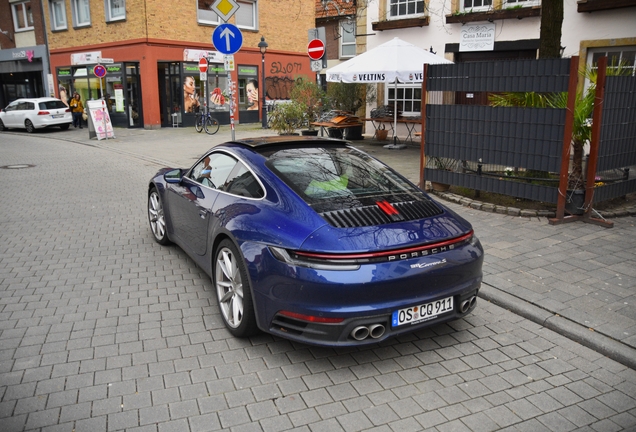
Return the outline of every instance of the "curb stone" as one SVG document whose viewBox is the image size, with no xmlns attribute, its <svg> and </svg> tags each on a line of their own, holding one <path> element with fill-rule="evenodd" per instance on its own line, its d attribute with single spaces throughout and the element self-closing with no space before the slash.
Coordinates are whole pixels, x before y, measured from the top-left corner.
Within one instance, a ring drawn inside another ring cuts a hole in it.
<svg viewBox="0 0 636 432">
<path fill-rule="evenodd" d="M 636 370 L 636 349 L 631 348 L 620 342 L 573 322 L 568 319 L 541 308 L 513 295 L 507 293 L 482 281 L 478 296 L 483 299 L 493 303 L 568 338 L 632 369 Z"/>
<path fill-rule="evenodd" d="M 505 214 L 513 216 L 530 217 L 541 217 L 552 218 L 556 217 L 556 212 L 548 210 L 524 210 L 512 207 L 504 207 L 475 200 L 448 192 L 439 192 L 431 189 L 426 192 L 433 194 L 442 199 L 471 208 L 488 212 L 494 212 L 500 214 Z M 606 219 L 620 217 L 636 216 L 636 204 L 623 207 L 615 208 L 605 211 L 597 210 L 593 210 L 596 215 Z"/>
</svg>

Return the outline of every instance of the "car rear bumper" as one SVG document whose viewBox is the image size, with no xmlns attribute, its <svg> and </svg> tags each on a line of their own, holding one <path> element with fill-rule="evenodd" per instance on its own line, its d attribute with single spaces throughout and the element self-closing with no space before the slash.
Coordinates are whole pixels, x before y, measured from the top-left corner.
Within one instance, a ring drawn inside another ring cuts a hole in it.
<svg viewBox="0 0 636 432">
<path fill-rule="evenodd" d="M 278 261 L 265 246 L 258 255 L 249 255 L 255 260 L 247 262 L 251 280 L 258 325 L 264 331 L 290 339 L 310 344 L 334 346 L 355 346 L 379 342 L 388 338 L 463 317 L 474 309 L 482 278 L 483 251 L 477 241 L 477 245 L 467 245 L 448 254 L 361 266 L 354 270 L 318 270 L 286 264 Z M 453 309 L 414 324 L 392 325 L 392 314 L 404 308 L 422 305 L 449 297 L 453 298 Z M 336 323 L 322 321 L 331 319 L 342 320 Z M 427 266 L 432 263 L 443 264 Z"/>
</svg>

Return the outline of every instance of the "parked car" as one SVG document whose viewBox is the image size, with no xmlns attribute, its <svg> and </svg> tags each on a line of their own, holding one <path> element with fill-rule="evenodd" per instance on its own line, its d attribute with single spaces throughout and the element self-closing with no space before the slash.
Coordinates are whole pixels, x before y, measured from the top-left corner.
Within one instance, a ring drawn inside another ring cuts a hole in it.
<svg viewBox="0 0 636 432">
<path fill-rule="evenodd" d="M 65 103 L 58 99 L 49 97 L 43 97 L 41 98 L 24 98 L 18 99 L 12 102 L 5 108 L 0 111 L 0 132 L 10 128 L 19 128 L 26 129 L 30 134 L 36 129 L 57 126 L 66 131 L 70 126 L 72 122 L 72 117 L 70 109 Z"/>
<path fill-rule="evenodd" d="M 368 344 L 465 316 L 474 309 L 482 278 L 483 249 L 470 224 L 460 216 L 432 199 L 423 191 L 387 166 L 344 141 L 310 137 L 277 136 L 230 142 L 216 146 L 205 154 L 189 169 L 162 168 L 148 183 L 148 217 L 154 240 L 163 245 L 174 242 L 211 276 L 223 321 L 230 333 L 238 337 L 250 336 L 261 330 L 284 338 L 316 345 L 351 346 Z"/>
</svg>

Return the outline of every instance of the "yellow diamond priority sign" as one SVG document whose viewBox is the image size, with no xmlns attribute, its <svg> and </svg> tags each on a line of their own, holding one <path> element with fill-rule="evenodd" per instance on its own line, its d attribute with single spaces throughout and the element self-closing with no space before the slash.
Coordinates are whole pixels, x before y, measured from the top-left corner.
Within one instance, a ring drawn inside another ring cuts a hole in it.
<svg viewBox="0 0 636 432">
<path fill-rule="evenodd" d="M 238 3 L 234 0 L 216 0 L 211 7 L 211 8 L 223 21 L 227 22 L 234 14 L 239 8 Z"/>
</svg>

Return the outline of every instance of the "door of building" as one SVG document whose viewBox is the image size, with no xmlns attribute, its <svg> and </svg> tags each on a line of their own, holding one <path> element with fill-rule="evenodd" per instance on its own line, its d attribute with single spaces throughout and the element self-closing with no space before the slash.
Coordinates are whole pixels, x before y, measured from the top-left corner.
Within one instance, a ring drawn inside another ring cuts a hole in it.
<svg viewBox="0 0 636 432">
<path fill-rule="evenodd" d="M 180 79 L 180 63 L 176 62 L 159 62 L 158 67 L 159 98 L 161 117 L 161 126 L 171 126 L 175 123 L 182 124 L 182 112 L 181 107 L 183 96 L 183 91 Z"/>
</svg>

